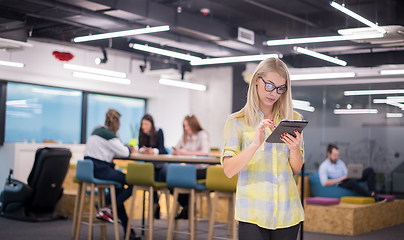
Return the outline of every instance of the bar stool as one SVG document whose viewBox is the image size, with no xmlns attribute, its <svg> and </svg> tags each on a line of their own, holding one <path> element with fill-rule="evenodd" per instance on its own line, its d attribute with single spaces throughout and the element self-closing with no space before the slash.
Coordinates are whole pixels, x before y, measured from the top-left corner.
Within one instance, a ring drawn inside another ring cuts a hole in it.
<svg viewBox="0 0 404 240">
<path fill-rule="evenodd" d="M 95 188 L 98 188 L 98 192 L 101 200 L 101 205 L 104 205 L 105 197 L 105 188 L 110 188 L 111 201 L 114 225 L 115 235 L 115 239 L 119 240 L 118 221 L 116 199 L 115 187 L 120 188 L 123 186 L 119 183 L 114 181 L 98 179 L 94 177 L 94 163 L 90 160 L 86 160 L 77 162 L 76 175 L 77 179 L 82 182 L 80 197 L 79 213 L 78 214 L 76 232 L 76 240 L 79 240 L 81 222 L 82 218 L 85 194 L 86 189 L 89 185 L 91 188 L 90 199 L 89 222 L 89 228 L 88 239 L 91 240 L 92 238 L 92 232 L 94 212 L 94 207 L 95 201 L 94 197 L 95 193 Z M 106 229 L 104 225 L 101 229 L 101 235 L 104 240 L 106 237 Z"/>
<path fill-rule="evenodd" d="M 237 240 L 237 224 L 235 218 L 235 216 L 236 186 L 237 188 L 238 175 L 233 176 L 232 178 L 228 178 L 224 173 L 224 169 L 220 164 L 215 166 L 208 166 L 207 171 L 206 181 L 206 185 L 207 189 L 214 192 L 214 197 L 210 214 L 209 221 L 209 227 L 208 240 L 212 240 L 214 233 L 215 213 L 217 205 L 218 199 L 224 197 L 229 199 L 228 210 L 227 238 L 231 235 L 233 240 Z M 232 229 L 232 235 L 230 233 Z"/>
<path fill-rule="evenodd" d="M 82 185 L 82 182 L 77 179 L 76 174 L 73 178 L 73 182 L 78 184 L 77 192 L 74 206 L 73 217 L 72 233 L 71 238 L 74 238 L 76 235 L 77 226 L 78 208 L 79 210 L 80 197 Z"/>
<path fill-rule="evenodd" d="M 194 165 L 169 164 L 167 171 L 167 183 L 169 187 L 174 187 L 174 192 L 173 194 L 174 198 L 172 210 L 169 216 L 168 231 L 167 236 L 167 240 L 173 240 L 173 228 L 175 217 L 177 211 L 179 206 L 178 201 L 178 197 L 180 193 L 190 194 L 189 203 L 188 220 L 189 218 L 189 230 L 190 240 L 195 240 L 195 209 L 194 205 L 196 202 L 196 193 L 200 193 L 206 195 L 208 199 L 208 209 L 210 212 L 210 197 L 209 192 L 204 184 L 198 184 L 196 177 L 196 169 Z"/>
<path fill-rule="evenodd" d="M 154 219 L 153 212 L 153 192 L 156 190 L 164 191 L 166 196 L 167 213 L 169 216 L 169 201 L 170 195 L 168 194 L 167 183 L 163 182 L 156 182 L 154 176 L 154 165 L 151 163 L 139 163 L 134 162 L 132 163 L 128 163 L 127 168 L 126 181 L 128 185 L 133 185 L 132 196 L 129 218 L 126 236 L 125 240 L 128 240 L 130 235 L 131 223 L 133 219 L 133 211 L 135 203 L 136 191 L 139 190 L 148 191 L 149 193 L 148 223 L 148 227 L 147 240 L 153 240 L 153 223 Z"/>
</svg>

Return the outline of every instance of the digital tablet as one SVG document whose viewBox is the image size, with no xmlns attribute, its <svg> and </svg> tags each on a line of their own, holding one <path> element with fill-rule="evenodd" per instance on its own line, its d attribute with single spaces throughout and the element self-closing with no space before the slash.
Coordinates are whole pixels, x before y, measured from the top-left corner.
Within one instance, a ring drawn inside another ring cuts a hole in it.
<svg viewBox="0 0 404 240">
<path fill-rule="evenodd" d="M 297 136 L 294 132 L 296 129 L 300 134 L 302 131 L 308 123 L 307 121 L 303 120 L 281 120 L 279 124 L 271 134 L 266 140 L 267 143 L 284 143 L 280 138 L 282 134 L 286 132 L 290 134 L 295 137 Z"/>
</svg>

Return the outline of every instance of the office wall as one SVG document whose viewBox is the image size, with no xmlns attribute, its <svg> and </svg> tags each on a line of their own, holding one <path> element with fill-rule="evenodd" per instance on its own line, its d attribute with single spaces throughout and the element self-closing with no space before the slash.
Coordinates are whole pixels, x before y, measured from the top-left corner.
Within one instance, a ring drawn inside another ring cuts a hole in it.
<svg viewBox="0 0 404 240">
<path fill-rule="evenodd" d="M 209 83 L 207 92 L 201 92 L 162 85 L 158 83 L 159 76 L 141 72 L 139 66 L 144 62 L 132 59 L 129 55 L 107 49 L 108 57 L 108 63 L 97 66 L 94 62 L 95 57 L 103 57 L 99 48 L 89 49 L 82 49 L 74 47 L 36 41 L 28 41 L 35 46 L 21 50 L 0 52 L 0 60 L 20 62 L 25 64 L 25 68 L 0 67 L 1 74 L 0 79 L 4 80 L 53 86 L 110 94 L 121 95 L 144 98 L 148 99 L 146 112 L 150 113 L 155 119 L 156 126 L 162 128 L 165 134 L 166 146 L 170 147 L 176 144 L 182 133 L 182 122 L 185 116 L 191 113 L 207 116 L 220 116 L 221 121 L 217 124 L 212 118 L 201 119 L 201 124 L 211 135 L 212 147 L 221 147 L 221 134 L 217 129 L 221 128 L 224 116 L 230 114 L 232 90 L 221 92 L 219 87 L 231 85 L 232 77 L 230 68 L 219 68 L 213 72 L 212 68 L 192 72 L 189 78 L 191 82 Z M 69 63 L 85 66 L 125 72 L 132 83 L 126 85 L 76 78 L 71 75 L 73 71 L 63 68 L 63 62 L 59 61 L 52 55 L 52 51 L 69 52 L 75 56 Z M 208 75 L 210 71 L 218 74 Z M 220 106 L 217 102 L 221 102 Z"/>
</svg>

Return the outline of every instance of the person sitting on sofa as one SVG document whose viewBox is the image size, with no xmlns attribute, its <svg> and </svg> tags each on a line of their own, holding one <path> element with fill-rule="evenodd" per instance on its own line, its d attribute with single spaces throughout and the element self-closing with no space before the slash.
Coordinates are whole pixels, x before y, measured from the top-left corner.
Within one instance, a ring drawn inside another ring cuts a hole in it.
<svg viewBox="0 0 404 240">
<path fill-rule="evenodd" d="M 333 144 L 329 144 L 327 147 L 327 159 L 320 165 L 319 170 L 319 177 L 322 187 L 331 186 L 335 185 L 341 187 L 352 190 L 356 192 L 361 195 L 369 197 L 374 197 L 377 202 L 386 201 L 386 199 L 381 197 L 375 193 L 376 175 L 373 169 L 369 167 L 363 170 L 362 179 L 347 179 L 347 169 L 346 165 L 339 157 L 339 150 L 337 146 Z M 358 182 L 365 182 L 366 181 L 368 186 L 368 190 L 361 186 Z"/>
</svg>

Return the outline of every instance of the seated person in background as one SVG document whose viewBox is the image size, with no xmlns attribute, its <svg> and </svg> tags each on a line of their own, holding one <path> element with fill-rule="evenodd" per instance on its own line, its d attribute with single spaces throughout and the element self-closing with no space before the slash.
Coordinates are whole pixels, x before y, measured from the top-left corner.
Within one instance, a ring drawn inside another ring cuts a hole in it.
<svg viewBox="0 0 404 240">
<path fill-rule="evenodd" d="M 117 136 L 117 132 L 120 126 L 120 122 L 119 119 L 121 115 L 115 109 L 109 109 L 106 115 L 105 126 L 96 127 L 87 141 L 83 159 L 93 161 L 94 165 L 94 177 L 100 179 L 116 181 L 123 185 L 127 185 L 125 178 L 125 174 L 114 169 L 115 164 L 113 162 L 113 158 L 115 154 L 128 158 L 133 148 L 125 146 Z M 128 219 L 124 205 L 124 201 L 131 196 L 132 186 L 125 189 L 124 187 L 116 189 L 116 196 L 118 216 L 126 234 Z M 111 207 L 111 201 L 109 197 L 106 200 L 107 206 L 102 207 L 97 214 L 97 218 L 111 222 L 113 222 Z M 131 228 L 130 240 L 140 240 L 141 238 L 136 235 L 135 231 Z"/>
<path fill-rule="evenodd" d="M 139 153 L 146 154 L 168 154 L 164 146 L 164 138 L 163 131 L 160 129 L 156 130 L 152 116 L 148 114 L 145 114 L 141 121 L 141 127 L 139 130 Z M 166 182 L 165 175 L 160 174 L 163 167 L 166 163 L 162 162 L 154 163 L 155 173 L 155 181 Z M 154 217 L 159 220 L 160 216 L 160 207 L 158 203 L 159 197 L 156 190 L 154 192 Z"/>
<path fill-rule="evenodd" d="M 356 192 L 361 195 L 369 197 L 374 197 L 377 202 L 382 201 L 386 201 L 386 199 L 379 197 L 375 192 L 376 179 L 375 178 L 376 174 L 372 168 L 367 168 L 363 170 L 362 179 L 347 179 L 347 169 L 346 165 L 343 161 L 339 159 L 339 151 L 337 146 L 333 144 L 329 144 L 327 148 L 327 154 L 328 158 L 320 165 L 319 170 L 319 176 L 322 186 L 328 186 L 337 185 L 337 186 L 352 190 Z M 368 186 L 368 191 L 360 185 L 359 186 L 359 182 L 363 182 L 366 181 Z"/>
<path fill-rule="evenodd" d="M 175 147 L 172 153 L 174 155 L 184 155 L 203 156 L 210 155 L 210 145 L 208 133 L 201 127 L 197 119 L 194 115 L 186 116 L 183 122 L 183 130 L 184 128 L 183 137 L 179 141 Z M 188 219 L 188 204 L 189 194 L 179 194 L 178 201 L 183 208 L 181 212 L 175 219 Z M 195 164 L 197 171 L 197 179 L 206 179 L 206 169 L 209 164 Z"/>
</svg>

